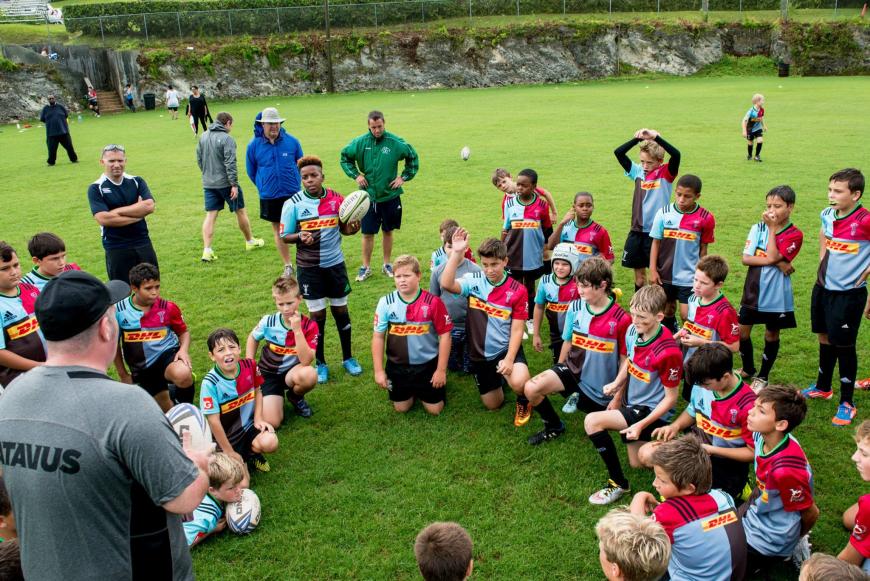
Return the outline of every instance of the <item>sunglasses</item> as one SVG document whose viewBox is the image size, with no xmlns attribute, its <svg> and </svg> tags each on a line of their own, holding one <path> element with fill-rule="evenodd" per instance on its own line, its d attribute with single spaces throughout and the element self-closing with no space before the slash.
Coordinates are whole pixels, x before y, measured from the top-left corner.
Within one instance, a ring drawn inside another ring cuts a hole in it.
<svg viewBox="0 0 870 581">
<path fill-rule="evenodd" d="M 125 152 L 125 147 L 121 145 L 115 144 L 109 144 L 104 147 L 102 151 L 105 153 L 105 152 L 116 151 Z"/>
</svg>

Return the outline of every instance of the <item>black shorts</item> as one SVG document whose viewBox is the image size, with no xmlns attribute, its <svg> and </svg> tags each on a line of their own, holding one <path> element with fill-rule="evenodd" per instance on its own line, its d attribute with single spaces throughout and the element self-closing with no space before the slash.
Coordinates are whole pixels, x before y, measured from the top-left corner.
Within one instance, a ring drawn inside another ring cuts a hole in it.
<svg viewBox="0 0 870 581">
<path fill-rule="evenodd" d="M 765 312 L 759 311 L 750 307 L 741 306 L 739 311 L 738 320 L 740 324 L 750 326 L 763 324 L 769 330 L 777 330 L 794 328 L 797 326 L 795 316 L 793 311 L 783 312 Z"/>
<path fill-rule="evenodd" d="M 630 231 L 625 243 L 622 259 L 622 266 L 629 268 L 648 268 L 649 266 L 652 238 L 645 232 Z"/>
<path fill-rule="evenodd" d="M 256 455 L 252 448 L 253 441 L 261 433 L 258 429 L 251 425 L 244 433 L 239 441 L 232 443 L 233 450 L 241 456 L 246 462 Z"/>
<path fill-rule="evenodd" d="M 178 111 L 179 107 L 177 106 L 170 106 L 166 108 L 171 111 Z"/>
<path fill-rule="evenodd" d="M 478 361 L 471 360 L 472 373 L 480 395 L 482 395 L 503 387 L 506 383 L 504 376 L 497 372 L 497 363 L 506 356 L 507 351 L 504 351 L 493 358 L 488 360 Z M 518 351 L 515 358 L 514 363 L 528 364 L 524 352 L 522 345 Z"/>
<path fill-rule="evenodd" d="M 735 506 L 741 502 L 741 496 L 747 484 L 749 475 L 749 463 L 736 461 L 731 459 L 711 455 L 712 473 L 712 484 L 713 488 L 718 488 L 731 495 L 735 502 Z"/>
<path fill-rule="evenodd" d="M 818 334 L 827 334 L 829 343 L 836 346 L 848 346 L 856 344 L 859 329 L 867 299 L 867 287 L 843 291 L 831 291 L 817 284 L 812 290 L 811 311 L 811 320 L 812 332 Z"/>
<path fill-rule="evenodd" d="M 223 188 L 204 188 L 204 206 L 206 212 L 223 210 L 225 203 L 231 212 L 235 212 L 239 209 L 243 209 L 245 206 L 242 188 L 237 185 L 238 193 L 236 199 L 230 199 L 231 187 Z"/>
<path fill-rule="evenodd" d="M 570 396 L 573 393 L 580 391 L 579 384 L 579 376 L 574 374 L 570 369 L 566 363 L 557 363 L 549 369 L 558 376 L 564 388 L 561 393 L 566 397 Z"/>
<path fill-rule="evenodd" d="M 165 373 L 168 366 L 172 364 L 178 351 L 177 347 L 160 355 L 156 361 L 142 371 L 133 373 L 133 382 L 143 388 L 147 393 L 153 397 L 157 395 L 161 392 L 169 389 L 169 383 L 165 377 Z"/>
<path fill-rule="evenodd" d="M 261 392 L 262 396 L 277 395 L 283 398 L 288 389 L 286 382 L 287 374 L 294 368 L 292 367 L 283 373 L 278 373 L 260 372 L 263 379 L 263 383 L 261 387 Z"/>
<path fill-rule="evenodd" d="M 289 199 L 290 196 L 286 197 L 271 199 L 260 199 L 260 218 L 271 223 L 280 223 L 282 209 L 285 201 Z"/>
<path fill-rule="evenodd" d="M 623 405 L 618 409 L 626 421 L 627 425 L 630 426 L 648 417 L 653 409 L 643 406 L 627 406 Z M 667 426 L 667 422 L 661 419 L 658 419 L 650 424 L 644 429 L 636 440 L 631 441 L 627 440 L 624 434 L 620 435 L 624 443 L 638 442 L 647 442 L 652 441 L 652 433 L 656 428 Z"/>
<path fill-rule="evenodd" d="M 142 263 L 148 263 L 158 266 L 157 257 L 150 240 L 144 244 L 130 248 L 109 248 L 105 249 L 106 269 L 109 280 L 121 280 L 129 283 L 129 271 L 135 266 Z"/>
<path fill-rule="evenodd" d="M 756 131 L 754 131 L 749 133 L 747 139 L 748 141 L 752 141 L 763 137 L 763 131 L 764 130 L 760 129 Z"/>
<path fill-rule="evenodd" d="M 680 286 L 667 283 L 662 283 L 661 287 L 665 290 L 666 296 L 668 301 L 677 301 L 683 304 L 688 304 L 689 299 L 693 294 L 693 290 L 691 286 Z"/>
<path fill-rule="evenodd" d="M 297 276 L 302 298 L 307 301 L 311 301 L 325 298 L 336 299 L 348 296 L 352 290 L 348 277 L 345 262 L 330 267 L 321 267 L 317 266 L 297 268 Z"/>
<path fill-rule="evenodd" d="M 399 230 L 401 226 L 402 214 L 401 195 L 383 202 L 372 202 L 367 212 L 361 222 L 361 233 L 368 235 L 373 235 L 378 233 L 381 228 L 385 233 L 394 230 Z"/>
<path fill-rule="evenodd" d="M 446 387 L 434 388 L 431 383 L 431 379 L 437 368 L 438 359 L 434 358 L 430 362 L 418 365 L 401 365 L 387 362 L 385 371 L 391 385 L 388 393 L 391 402 L 401 402 L 416 398 L 425 403 L 434 404 L 446 401 Z"/>
</svg>

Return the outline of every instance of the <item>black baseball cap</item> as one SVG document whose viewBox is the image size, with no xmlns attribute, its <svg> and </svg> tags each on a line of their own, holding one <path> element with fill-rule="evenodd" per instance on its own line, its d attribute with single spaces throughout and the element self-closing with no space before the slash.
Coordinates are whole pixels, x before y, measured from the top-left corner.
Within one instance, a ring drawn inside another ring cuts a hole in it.
<svg viewBox="0 0 870 581">
<path fill-rule="evenodd" d="M 35 314 L 45 339 L 49 341 L 61 341 L 75 336 L 89 328 L 101 318 L 109 307 L 130 295 L 131 290 L 129 284 L 119 280 L 112 280 L 105 284 L 92 275 L 81 271 L 68 271 L 62 273 L 47 283 L 35 302 Z"/>
</svg>

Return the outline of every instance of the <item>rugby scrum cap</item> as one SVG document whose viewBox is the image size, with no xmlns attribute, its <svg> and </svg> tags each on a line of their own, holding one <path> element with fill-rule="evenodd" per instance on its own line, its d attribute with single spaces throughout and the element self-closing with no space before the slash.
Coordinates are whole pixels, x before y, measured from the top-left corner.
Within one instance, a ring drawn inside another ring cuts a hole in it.
<svg viewBox="0 0 870 581">
<path fill-rule="evenodd" d="M 554 249 L 551 257 L 551 261 L 560 260 L 564 261 L 570 264 L 571 268 L 571 275 L 575 275 L 580 263 L 580 256 L 578 251 L 574 245 L 569 243 L 559 243 Z"/>
<path fill-rule="evenodd" d="M 276 108 L 271 107 L 263 109 L 259 123 L 282 123 L 286 120 L 280 117 L 278 112 Z"/>
<path fill-rule="evenodd" d="M 92 275 L 81 271 L 66 271 L 47 283 L 35 302 L 35 314 L 45 339 L 49 341 L 61 341 L 75 336 L 89 328 L 103 316 L 110 305 L 117 303 L 130 295 L 131 290 L 128 283 L 118 280 L 112 280 L 105 284 Z"/>
</svg>

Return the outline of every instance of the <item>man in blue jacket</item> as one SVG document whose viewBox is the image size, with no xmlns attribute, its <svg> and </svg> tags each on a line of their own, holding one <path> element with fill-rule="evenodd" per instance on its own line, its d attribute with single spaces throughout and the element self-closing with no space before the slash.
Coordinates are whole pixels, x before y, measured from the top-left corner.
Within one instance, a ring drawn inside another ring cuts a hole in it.
<svg viewBox="0 0 870 581">
<path fill-rule="evenodd" d="M 301 181 L 296 163 L 303 155 L 301 144 L 297 139 L 282 128 L 283 120 L 275 108 L 266 108 L 256 117 L 254 131 L 255 135 L 247 147 L 246 160 L 246 168 L 248 176 L 257 187 L 260 199 L 260 217 L 271 223 L 276 246 L 284 263 L 284 276 L 292 276 L 294 272 L 289 247 L 280 237 L 280 227 L 281 213 L 284 202 L 300 190 Z"/>
</svg>

